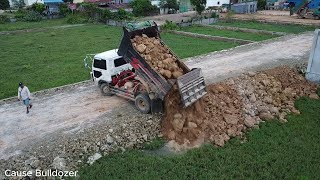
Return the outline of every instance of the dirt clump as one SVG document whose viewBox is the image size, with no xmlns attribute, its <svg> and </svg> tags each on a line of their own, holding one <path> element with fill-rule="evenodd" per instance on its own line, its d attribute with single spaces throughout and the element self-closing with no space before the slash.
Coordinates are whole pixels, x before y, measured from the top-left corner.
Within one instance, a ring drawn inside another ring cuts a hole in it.
<svg viewBox="0 0 320 180">
<path fill-rule="evenodd" d="M 149 38 L 147 35 L 143 34 L 142 36 L 135 36 L 131 41 L 133 45 L 133 46 L 137 51 L 146 61 L 151 67 L 154 70 L 159 73 L 164 77 L 167 79 L 175 79 L 183 75 L 184 74 L 183 70 L 176 61 L 177 61 L 177 57 L 170 52 L 169 48 L 162 44 L 160 39 L 153 37 Z"/>
<path fill-rule="evenodd" d="M 231 86 L 221 83 L 213 85 L 209 85 L 207 88 L 208 94 L 192 105 L 186 108 L 177 108 L 182 106 L 177 88 L 171 90 L 166 98 L 165 108 L 166 112 L 162 126 L 164 132 L 169 140 L 174 140 L 179 144 L 186 144 L 191 146 L 195 146 L 199 142 L 209 141 L 221 146 L 232 137 L 240 135 L 243 128 L 244 119 L 241 111 L 242 107 L 241 98 L 237 93 L 233 86 Z"/>
<path fill-rule="evenodd" d="M 182 107 L 179 93 L 176 87 L 172 89 L 166 97 L 165 102 L 165 115 L 162 122 L 162 132 L 167 139 L 185 147 L 195 147 L 204 142 L 209 142 L 222 147 L 231 137 L 240 136 L 249 128 L 258 128 L 261 122 L 268 121 L 276 119 L 283 123 L 287 122 L 286 115 L 290 113 L 300 113 L 294 106 L 294 102 L 298 97 L 305 96 L 316 99 L 320 97 L 316 94 L 317 85 L 309 82 L 300 74 L 296 71 L 287 67 L 280 67 L 259 73 L 251 72 L 242 75 L 238 77 L 229 79 L 219 83 L 207 86 L 207 94 L 194 104 L 186 108 Z"/>
</svg>

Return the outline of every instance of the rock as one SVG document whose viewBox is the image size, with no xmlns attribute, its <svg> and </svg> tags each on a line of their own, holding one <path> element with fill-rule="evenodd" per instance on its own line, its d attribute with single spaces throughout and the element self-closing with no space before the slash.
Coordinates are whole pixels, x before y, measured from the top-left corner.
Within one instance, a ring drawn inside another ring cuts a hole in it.
<svg viewBox="0 0 320 180">
<path fill-rule="evenodd" d="M 109 134 L 107 137 L 106 143 L 107 141 L 107 144 L 111 145 L 114 141 L 114 140 Z"/>
<path fill-rule="evenodd" d="M 268 107 L 264 106 L 258 106 L 257 111 L 260 113 L 266 112 L 264 113 L 268 112 Z"/>
<path fill-rule="evenodd" d="M 175 132 L 174 131 L 170 131 L 168 134 L 168 139 L 173 140 L 175 139 Z"/>
<path fill-rule="evenodd" d="M 61 170 L 65 170 L 66 166 L 66 160 L 64 158 L 60 158 L 58 155 L 56 158 L 55 157 L 51 165 L 54 169 Z"/>
<path fill-rule="evenodd" d="M 181 119 L 182 117 L 182 115 L 178 113 L 177 113 L 174 115 L 174 119 Z"/>
<path fill-rule="evenodd" d="M 101 158 L 103 156 L 101 154 L 97 153 L 95 153 L 95 154 L 89 157 L 87 163 L 91 165 L 97 160 Z"/>
<path fill-rule="evenodd" d="M 197 128 L 197 124 L 193 122 L 188 122 L 188 127 L 191 128 Z"/>
<path fill-rule="evenodd" d="M 300 114 L 300 111 L 294 108 L 290 111 L 295 114 Z"/>
<path fill-rule="evenodd" d="M 266 97 L 262 100 L 266 103 L 271 104 L 273 101 L 271 97 Z"/>
<path fill-rule="evenodd" d="M 237 127 L 235 126 L 231 126 L 233 127 L 230 127 L 227 131 L 228 136 L 233 137 L 235 137 L 237 132 Z"/>
<path fill-rule="evenodd" d="M 223 139 L 224 138 L 216 138 L 214 142 L 215 144 L 221 147 L 223 147 L 225 143 Z"/>
<path fill-rule="evenodd" d="M 279 121 L 282 123 L 286 123 L 287 121 L 285 118 L 281 117 L 279 117 Z"/>
<path fill-rule="evenodd" d="M 256 102 L 256 98 L 254 94 L 251 94 L 249 98 L 250 102 L 252 102 L 252 103 Z"/>
<path fill-rule="evenodd" d="M 29 159 L 25 161 L 25 165 L 30 165 L 31 167 L 31 168 L 35 169 L 39 167 L 40 163 L 40 161 L 35 157 L 30 157 Z"/>
<path fill-rule="evenodd" d="M 309 95 L 309 98 L 314 99 L 319 99 L 319 96 L 315 93 L 313 93 Z"/>
<path fill-rule="evenodd" d="M 146 142 L 148 140 L 148 136 L 149 135 L 145 134 L 144 133 L 143 138 Z"/>
<path fill-rule="evenodd" d="M 264 80 L 261 81 L 261 82 L 264 86 L 268 86 L 270 84 L 270 80 L 266 79 Z"/>
<path fill-rule="evenodd" d="M 141 44 L 136 47 L 136 48 L 139 53 L 143 53 L 146 49 L 146 46 L 143 44 Z"/>
<path fill-rule="evenodd" d="M 172 125 L 175 131 L 177 132 L 181 132 L 183 128 L 185 120 L 185 119 L 180 118 L 176 118 L 172 121 Z"/>
<path fill-rule="evenodd" d="M 225 142 L 226 142 L 231 139 L 230 138 L 226 133 L 225 133 L 221 134 L 221 135 Z"/>
<path fill-rule="evenodd" d="M 34 160 L 30 165 L 33 169 L 37 169 L 40 165 L 40 161 L 37 159 L 38 160 Z"/>
<path fill-rule="evenodd" d="M 225 88 L 222 86 L 220 85 L 216 87 L 217 91 L 220 92 L 220 93 L 225 91 Z"/>
<path fill-rule="evenodd" d="M 225 121 L 229 124 L 233 124 L 234 125 L 238 123 L 238 120 L 236 116 L 234 115 L 227 114 L 223 115 Z"/>
<path fill-rule="evenodd" d="M 274 107 L 270 107 L 269 110 L 271 113 L 275 114 L 279 114 L 279 112 L 278 108 Z"/>
<path fill-rule="evenodd" d="M 108 131 L 109 133 L 113 133 L 113 129 L 109 129 Z"/>
<path fill-rule="evenodd" d="M 256 75 L 256 73 L 251 71 L 250 71 L 246 74 L 248 74 L 248 76 L 252 77 Z"/>
<path fill-rule="evenodd" d="M 279 114 L 279 118 L 286 118 L 284 117 L 288 114 L 285 112 L 283 112 Z"/>
<path fill-rule="evenodd" d="M 251 116 L 247 116 L 244 121 L 244 124 L 249 128 L 253 127 L 255 124 L 255 118 L 254 120 Z"/>
<path fill-rule="evenodd" d="M 270 120 L 274 118 L 274 116 L 272 114 L 263 112 L 264 113 L 260 113 L 259 116 L 262 120 Z"/>
</svg>

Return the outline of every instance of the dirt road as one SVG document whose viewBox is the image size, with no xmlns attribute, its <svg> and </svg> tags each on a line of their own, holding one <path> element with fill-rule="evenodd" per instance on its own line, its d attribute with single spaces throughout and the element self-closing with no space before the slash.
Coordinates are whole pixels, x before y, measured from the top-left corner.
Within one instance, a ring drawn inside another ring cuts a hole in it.
<svg viewBox="0 0 320 180">
<path fill-rule="evenodd" d="M 256 14 L 235 14 L 232 18 L 236 19 L 245 20 L 255 20 L 267 22 L 290 24 L 296 24 L 313 25 L 320 26 L 320 20 L 310 19 L 303 19 L 299 18 L 296 16 L 291 16 L 286 13 L 287 12 L 279 11 L 261 11 L 263 12 L 259 12 Z M 226 13 L 222 13 L 221 16 L 224 17 L 226 16 Z"/>
<path fill-rule="evenodd" d="M 309 55 L 309 51 L 311 47 L 313 37 L 313 33 L 305 33 L 297 36 L 293 35 L 278 38 L 276 41 L 270 40 L 258 43 L 254 43 L 247 45 L 237 47 L 231 50 L 216 52 L 207 55 L 191 58 L 186 62 L 189 67 L 196 68 L 196 67 L 201 68 L 208 84 L 220 81 L 227 78 L 236 76 L 244 72 L 262 70 L 279 66 L 280 65 L 292 65 L 301 62 L 307 62 Z"/>
<path fill-rule="evenodd" d="M 101 120 L 100 116 L 104 115 L 119 106 L 123 105 L 133 106 L 126 103 L 122 98 L 114 97 L 105 97 L 101 96 L 99 90 L 91 84 L 75 88 L 49 96 L 41 96 L 33 98 L 34 107 L 29 115 L 25 114 L 25 110 L 21 102 L 17 102 L 6 104 L 0 106 L 0 159 L 6 159 L 12 155 L 21 153 L 24 148 L 31 142 L 36 141 L 48 135 L 54 136 L 55 132 L 61 133 L 61 131 L 70 132 L 94 126 L 98 126 Z M 244 46 L 221 52 L 214 53 L 189 59 L 187 65 L 193 67 L 201 67 L 208 84 L 209 83 L 215 82 L 247 71 L 265 69 L 285 64 L 293 64 L 306 61 L 311 47 L 313 33 L 307 33 L 296 36 L 291 36 L 283 37 L 278 39 Z"/>
<path fill-rule="evenodd" d="M 96 122 L 99 116 L 112 110 L 113 107 L 119 106 L 125 102 L 125 100 L 115 97 L 106 97 L 102 96 L 98 88 L 91 83 L 90 84 L 50 96 L 42 96 L 32 99 L 34 105 L 29 114 L 25 114 L 25 108 L 21 102 L 17 102 L 0 106 L 0 159 L 9 157 L 9 156 L 20 153 L 24 146 L 28 145 L 30 141 L 37 140 L 49 134 L 63 130 L 66 131 L 73 131 L 84 128 L 88 128 Z"/>
</svg>

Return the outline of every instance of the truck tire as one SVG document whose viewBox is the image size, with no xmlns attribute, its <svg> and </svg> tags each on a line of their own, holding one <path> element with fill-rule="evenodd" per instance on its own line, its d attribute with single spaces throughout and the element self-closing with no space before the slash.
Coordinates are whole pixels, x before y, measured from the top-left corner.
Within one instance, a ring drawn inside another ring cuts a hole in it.
<svg viewBox="0 0 320 180">
<path fill-rule="evenodd" d="M 145 114 L 149 113 L 151 109 L 151 101 L 147 93 L 142 93 L 138 95 L 137 95 L 135 99 L 135 105 L 137 109 L 141 112 Z"/>
<path fill-rule="evenodd" d="M 108 83 L 102 83 L 100 86 L 101 93 L 104 95 L 108 96 L 112 96 L 112 93 L 110 87 Z"/>
</svg>

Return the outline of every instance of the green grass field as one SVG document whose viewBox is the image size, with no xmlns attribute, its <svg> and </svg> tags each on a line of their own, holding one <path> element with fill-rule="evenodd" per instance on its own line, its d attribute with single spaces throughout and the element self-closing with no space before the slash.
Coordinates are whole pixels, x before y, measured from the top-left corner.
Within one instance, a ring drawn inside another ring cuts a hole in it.
<svg viewBox="0 0 320 180">
<path fill-rule="evenodd" d="M 147 154 L 140 150 L 132 150 L 121 153 L 116 153 L 106 156 L 99 160 L 89 167 L 83 167 L 80 172 L 80 179 L 311 179 L 318 179 L 320 175 L 320 133 L 319 129 L 320 119 L 319 115 L 320 109 L 320 100 L 311 100 L 307 98 L 300 98 L 295 104 L 300 111 L 302 115 L 289 115 L 287 124 L 282 124 L 278 122 L 268 122 L 262 125 L 259 130 L 253 130 L 246 134 L 247 142 L 241 143 L 240 139 L 233 139 L 222 148 L 217 148 L 210 145 L 206 145 L 198 149 L 191 150 L 181 155 L 157 156 Z"/>
<path fill-rule="evenodd" d="M 19 81 L 25 82 L 32 92 L 43 89 L 64 85 L 89 79 L 89 73 L 83 68 L 83 59 L 86 54 L 98 53 L 116 48 L 118 48 L 121 38 L 121 28 L 117 27 L 109 27 L 102 25 L 85 25 L 87 26 L 48 30 L 43 32 L 27 33 L 12 35 L 0 35 L 0 47 L 1 51 L 0 56 L 0 70 L 2 73 L 2 77 L 0 80 L 0 99 L 15 96 L 17 89 L 17 85 Z M 164 33 L 162 36 L 164 40 L 179 57 L 184 58 L 219 50 L 234 47 L 238 45 L 233 43 L 212 41 Z"/>
<path fill-rule="evenodd" d="M 248 40 L 256 41 L 260 41 L 277 37 L 279 37 L 275 35 L 263 34 L 259 34 L 249 33 L 237 31 L 225 30 L 221 30 L 208 27 L 194 26 L 190 26 L 192 27 L 185 27 L 180 30 L 194 33 L 210 35 L 215 36 L 219 36 L 233 38 Z"/>
<path fill-rule="evenodd" d="M 314 31 L 316 27 L 314 26 L 297 25 L 293 24 L 280 24 L 264 23 L 256 21 L 237 21 L 233 20 L 235 21 L 227 22 L 221 21 L 212 25 L 216 25 L 229 26 L 244 28 L 254 29 L 271 31 L 280 32 L 291 33 L 295 33 L 295 34 L 307 31 Z"/>
<path fill-rule="evenodd" d="M 9 31 L 26 29 L 43 28 L 49 27 L 56 26 L 66 25 L 66 19 L 54 19 L 52 20 L 45 20 L 38 22 L 24 22 L 20 21 L 12 23 L 1 24 L 0 27 L 0 32 L 3 31 Z"/>
</svg>

